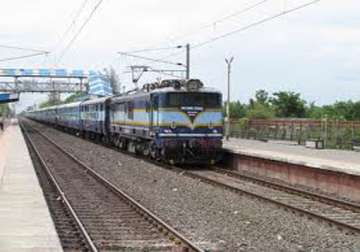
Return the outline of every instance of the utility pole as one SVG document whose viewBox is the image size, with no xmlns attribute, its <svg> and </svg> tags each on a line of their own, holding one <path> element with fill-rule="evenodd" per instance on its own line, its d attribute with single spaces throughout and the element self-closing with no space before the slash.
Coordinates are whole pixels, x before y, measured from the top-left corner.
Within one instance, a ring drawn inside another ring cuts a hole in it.
<svg viewBox="0 0 360 252">
<path fill-rule="evenodd" d="M 186 44 L 186 79 L 190 79 L 190 44 L 188 44 L 190 43 Z"/>
<path fill-rule="evenodd" d="M 227 115 L 225 119 L 226 127 L 226 140 L 229 140 L 230 130 L 230 83 L 231 69 L 231 65 L 234 59 L 234 57 L 228 58 L 230 59 L 225 58 L 225 61 L 227 65 L 227 98 L 226 111 L 226 115 Z"/>
</svg>

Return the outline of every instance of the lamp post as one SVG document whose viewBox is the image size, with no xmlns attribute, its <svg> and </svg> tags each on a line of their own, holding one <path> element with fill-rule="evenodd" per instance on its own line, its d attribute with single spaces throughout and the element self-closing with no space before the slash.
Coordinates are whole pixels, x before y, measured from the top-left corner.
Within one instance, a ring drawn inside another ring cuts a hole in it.
<svg viewBox="0 0 360 252">
<path fill-rule="evenodd" d="M 226 131 L 225 136 L 226 134 L 226 140 L 229 140 L 230 130 L 230 81 L 231 69 L 231 65 L 234 59 L 234 57 L 230 57 L 232 58 L 225 58 L 225 61 L 227 65 L 227 97 L 226 112 L 226 116 L 225 121 L 226 125 Z"/>
<path fill-rule="evenodd" d="M 190 78 L 190 44 L 186 44 L 186 79 L 189 80 Z"/>
</svg>

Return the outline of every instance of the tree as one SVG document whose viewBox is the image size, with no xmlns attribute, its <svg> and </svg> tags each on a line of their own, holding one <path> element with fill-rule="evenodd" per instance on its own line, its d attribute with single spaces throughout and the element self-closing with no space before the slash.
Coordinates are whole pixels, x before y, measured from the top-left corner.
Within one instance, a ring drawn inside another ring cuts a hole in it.
<svg viewBox="0 0 360 252">
<path fill-rule="evenodd" d="M 262 90 L 257 90 L 255 96 L 256 102 L 260 103 L 261 104 L 266 105 L 268 104 L 269 100 L 268 92 L 264 90 L 260 89 Z"/>
<path fill-rule="evenodd" d="M 252 107 L 250 107 L 246 114 L 247 118 L 252 119 L 270 119 L 275 117 L 275 113 L 273 109 L 270 107 L 266 105 L 259 102 L 255 102 Z"/>
<path fill-rule="evenodd" d="M 281 117 L 288 117 L 303 118 L 305 115 L 306 110 L 305 109 L 306 102 L 302 99 L 300 98 L 300 94 L 298 93 L 291 92 L 285 91 L 282 91 L 273 93 L 274 97 L 270 98 L 270 102 L 274 107 L 276 114 L 276 116 Z"/>
<path fill-rule="evenodd" d="M 82 92 L 79 91 L 79 92 L 74 93 L 67 97 L 64 101 L 64 103 L 69 103 L 81 100 L 81 96 L 82 97 L 86 96 L 86 93 Z"/>
<path fill-rule="evenodd" d="M 360 101 L 356 101 L 358 102 L 353 103 L 351 115 L 351 120 L 360 120 Z"/>
<path fill-rule="evenodd" d="M 335 118 L 343 120 L 345 119 L 347 120 L 351 120 L 352 118 L 352 112 L 353 102 L 351 101 L 346 101 L 348 102 L 340 101 L 342 102 L 337 102 L 334 104 Z"/>
<path fill-rule="evenodd" d="M 229 108 L 230 110 L 230 116 L 232 119 L 236 119 L 241 118 L 246 116 L 247 109 L 247 105 L 246 104 L 242 104 L 240 101 L 236 101 L 234 102 L 230 102 Z M 226 101 L 223 108 L 223 109 L 224 116 L 228 116 L 226 114 Z"/>
<path fill-rule="evenodd" d="M 310 118 L 320 119 L 324 116 L 323 113 L 323 108 L 319 106 L 316 105 L 315 102 L 311 102 L 307 108 L 306 106 L 306 110 L 305 117 Z"/>
<path fill-rule="evenodd" d="M 62 104 L 62 101 L 58 100 L 54 100 L 52 101 L 49 100 L 45 101 L 39 104 L 39 108 L 43 108 L 51 106 L 59 105 Z"/>
<path fill-rule="evenodd" d="M 247 108 L 245 104 L 240 103 L 240 101 L 235 101 L 237 102 L 230 102 L 230 112 L 231 118 L 240 118 L 245 117 Z"/>
</svg>

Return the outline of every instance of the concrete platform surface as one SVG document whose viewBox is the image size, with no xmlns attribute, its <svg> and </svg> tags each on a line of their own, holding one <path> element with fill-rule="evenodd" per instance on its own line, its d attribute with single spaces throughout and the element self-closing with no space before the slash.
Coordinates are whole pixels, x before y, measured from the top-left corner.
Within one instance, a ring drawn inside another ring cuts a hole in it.
<svg viewBox="0 0 360 252">
<path fill-rule="evenodd" d="M 19 126 L 15 125 L 10 125 L 0 137 L 0 252 L 13 251 L 63 251 L 52 220 L 44 197 L 35 172 L 23 137 Z"/>
<path fill-rule="evenodd" d="M 229 141 L 225 140 L 223 142 L 224 149 L 232 152 L 249 156 L 262 158 L 284 162 L 316 168 L 335 171 L 338 172 L 355 175 L 360 175 L 360 153 L 355 151 L 319 149 L 310 149 L 303 146 L 291 144 L 281 144 L 281 142 L 263 142 L 254 140 L 231 138 Z"/>
</svg>

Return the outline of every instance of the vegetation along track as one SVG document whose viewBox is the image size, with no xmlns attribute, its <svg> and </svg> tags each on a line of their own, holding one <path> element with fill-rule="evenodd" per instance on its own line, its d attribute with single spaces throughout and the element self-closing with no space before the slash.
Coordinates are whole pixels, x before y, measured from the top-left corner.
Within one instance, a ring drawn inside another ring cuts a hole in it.
<svg viewBox="0 0 360 252">
<path fill-rule="evenodd" d="M 266 201 L 271 202 L 286 209 L 314 218 L 321 220 L 345 230 L 350 233 L 360 233 L 360 205 L 353 203 L 311 192 L 297 188 L 288 186 L 277 182 L 251 175 L 243 174 L 239 172 L 216 167 L 209 169 L 187 170 L 176 168 L 174 169 L 179 170 L 187 175 L 205 182 L 231 190 L 235 192 L 247 195 Z"/>
<path fill-rule="evenodd" d="M 83 236 L 87 238 L 87 242 L 92 251 L 105 250 L 130 251 L 204 251 L 198 247 L 129 196 L 125 193 L 116 187 L 92 169 L 84 164 L 43 134 L 27 125 L 23 124 L 24 132 L 33 148 L 48 171 L 60 193 L 64 202 L 66 202 L 75 220 L 82 231 Z"/>
</svg>

